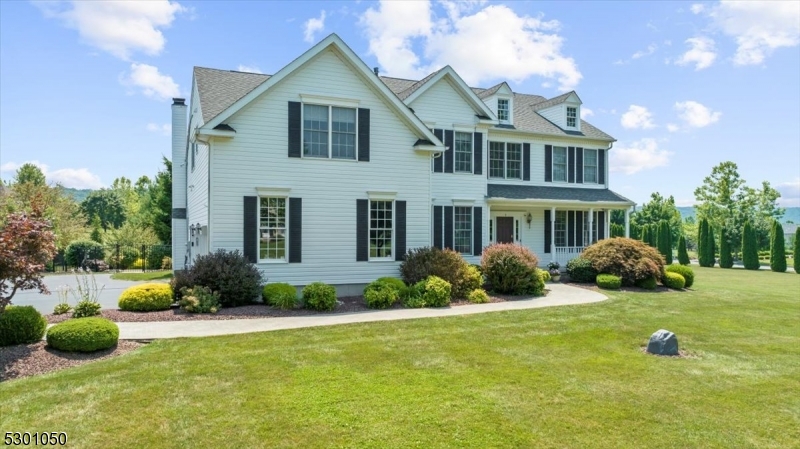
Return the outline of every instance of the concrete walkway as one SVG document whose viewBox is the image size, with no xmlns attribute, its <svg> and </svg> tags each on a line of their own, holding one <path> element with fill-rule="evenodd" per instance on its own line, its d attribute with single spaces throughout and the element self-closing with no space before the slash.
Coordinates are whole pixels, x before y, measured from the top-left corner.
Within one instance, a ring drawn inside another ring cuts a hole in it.
<svg viewBox="0 0 800 449">
<path fill-rule="evenodd" d="M 491 312 L 517 310 L 599 302 L 608 298 L 604 295 L 591 290 L 560 284 L 547 284 L 550 291 L 547 296 L 524 300 L 495 303 L 468 305 L 444 308 L 402 309 L 375 311 L 346 314 L 339 314 L 287 317 L 277 317 L 253 319 L 223 320 L 173 321 L 167 322 L 117 323 L 120 330 L 120 339 L 135 340 L 145 340 L 166 338 L 215 336 L 334 325 L 356 323 L 467 315 Z"/>
</svg>

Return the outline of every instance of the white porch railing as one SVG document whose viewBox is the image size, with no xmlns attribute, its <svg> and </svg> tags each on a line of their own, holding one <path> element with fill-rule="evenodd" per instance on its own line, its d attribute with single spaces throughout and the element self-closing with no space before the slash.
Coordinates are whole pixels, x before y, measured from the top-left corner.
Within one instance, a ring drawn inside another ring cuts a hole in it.
<svg viewBox="0 0 800 449">
<path fill-rule="evenodd" d="M 567 262 L 574 258 L 578 257 L 583 251 L 586 248 L 582 246 L 575 246 L 571 247 L 555 247 L 555 252 L 552 259 L 560 264 L 563 271 Z"/>
</svg>

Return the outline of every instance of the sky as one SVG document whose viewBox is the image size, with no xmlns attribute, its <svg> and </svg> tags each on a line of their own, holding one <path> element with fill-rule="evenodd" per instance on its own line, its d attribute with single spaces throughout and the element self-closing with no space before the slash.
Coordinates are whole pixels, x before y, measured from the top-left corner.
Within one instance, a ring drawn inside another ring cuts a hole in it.
<svg viewBox="0 0 800 449">
<path fill-rule="evenodd" d="M 654 191 L 673 196 L 680 207 L 694 203 L 694 191 L 717 163 L 729 160 L 738 164 L 740 176 L 753 188 L 767 180 L 782 193 L 781 206 L 800 206 L 800 2 L 583 2 L 468 1 L 346 2 L 166 1 L 138 2 L 0 1 L 0 177 L 8 181 L 25 161 L 40 165 L 49 181 L 76 188 L 106 188 L 118 177 L 154 176 L 162 166 L 162 154 L 170 158 L 170 98 L 189 97 L 193 65 L 273 74 L 330 33 L 337 33 L 371 67 L 379 67 L 382 75 L 416 79 L 449 64 L 472 86 L 489 87 L 505 79 L 514 91 L 552 97 L 574 89 L 583 101 L 583 118 L 616 138 L 610 158 L 610 188 L 642 205 Z"/>
</svg>

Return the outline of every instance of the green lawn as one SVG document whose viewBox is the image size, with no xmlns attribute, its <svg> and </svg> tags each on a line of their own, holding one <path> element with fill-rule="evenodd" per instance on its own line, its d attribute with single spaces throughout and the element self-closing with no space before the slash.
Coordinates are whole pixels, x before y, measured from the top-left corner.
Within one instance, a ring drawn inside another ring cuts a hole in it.
<svg viewBox="0 0 800 449">
<path fill-rule="evenodd" d="M 116 280 L 137 281 L 163 280 L 172 278 L 172 271 L 153 271 L 149 272 L 139 272 L 129 273 L 131 272 L 116 273 L 112 274 L 111 278 Z"/>
<path fill-rule="evenodd" d="M 694 292 L 612 293 L 609 301 L 596 304 L 435 319 L 351 325 L 213 338 L 158 341 L 128 355 L 46 375 L 0 384 L 0 430 L 66 431 L 74 447 L 410 447 L 557 447 L 631 447 L 776 448 L 799 447 L 800 418 L 800 274 L 698 268 Z M 663 358 L 645 354 L 640 350 L 651 333 L 661 328 L 675 331 L 688 358 Z"/>
</svg>

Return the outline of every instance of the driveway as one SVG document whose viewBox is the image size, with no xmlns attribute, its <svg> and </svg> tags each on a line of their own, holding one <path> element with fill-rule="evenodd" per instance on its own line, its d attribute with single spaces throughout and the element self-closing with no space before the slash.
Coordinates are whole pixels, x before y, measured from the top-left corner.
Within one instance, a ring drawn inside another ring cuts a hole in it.
<svg viewBox="0 0 800 449">
<path fill-rule="evenodd" d="M 41 314 L 52 314 L 55 306 L 59 301 L 59 297 L 56 291 L 63 286 L 67 285 L 75 289 L 78 283 L 75 275 L 71 274 L 44 275 L 44 283 L 52 293 L 48 295 L 41 294 L 36 290 L 30 290 L 18 291 L 11 300 L 13 305 L 33 305 Z M 131 286 L 148 282 L 168 282 L 166 281 L 124 281 L 111 279 L 111 274 L 101 273 L 94 276 L 99 290 L 102 285 L 103 289 L 98 298 L 103 309 L 116 309 L 118 305 L 118 299 L 123 290 Z M 71 294 L 68 299 L 68 303 L 73 307 L 77 301 Z"/>
</svg>

